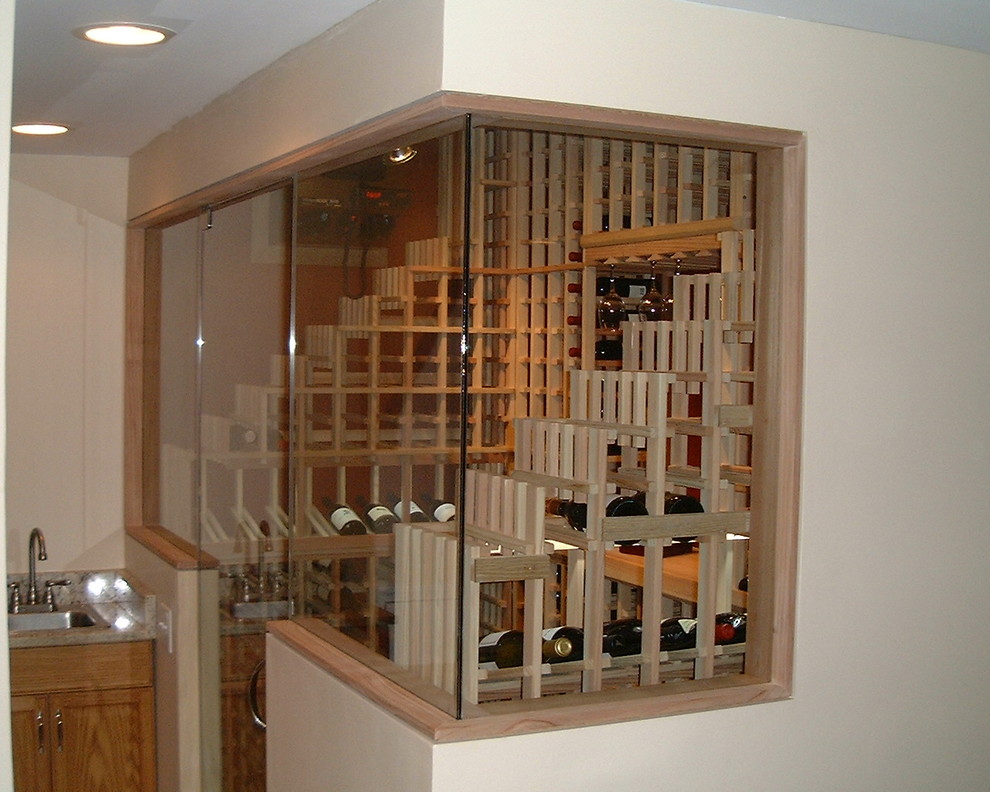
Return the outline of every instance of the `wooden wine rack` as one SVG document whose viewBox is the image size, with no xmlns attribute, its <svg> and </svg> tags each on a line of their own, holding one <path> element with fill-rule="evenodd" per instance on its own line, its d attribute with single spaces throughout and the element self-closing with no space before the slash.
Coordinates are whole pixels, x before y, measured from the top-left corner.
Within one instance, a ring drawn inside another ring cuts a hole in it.
<svg viewBox="0 0 990 792">
<path fill-rule="evenodd" d="M 457 539 L 448 524 L 400 524 L 394 537 L 395 619 L 391 656 L 432 684 L 453 692 L 457 628 L 464 639 L 463 691 L 474 702 L 485 687 L 517 679 L 524 698 L 542 695 L 539 632 L 562 622 L 585 629 L 587 646 L 599 644 L 608 595 L 607 559 L 617 538 L 644 540 L 643 582 L 632 597 L 626 580 L 618 584 L 623 609 L 639 608 L 644 620 L 644 655 L 619 661 L 594 654 L 554 672 L 579 675 L 583 690 L 599 690 L 609 672 L 633 669 L 642 685 L 657 682 L 665 656 L 658 648 L 664 545 L 683 534 L 700 536 L 699 635 L 711 636 L 715 612 L 732 608 L 730 535 L 748 532 L 754 356 L 753 155 L 746 153 L 670 144 L 493 128 L 475 130 L 471 239 L 464 243 L 453 224 L 456 189 L 442 195 L 437 238 L 408 242 L 402 265 L 373 269 L 369 295 L 340 299 L 337 325 L 307 325 L 295 363 L 295 424 L 290 426 L 286 359 L 274 359 L 269 385 L 237 385 L 235 416 L 221 420 L 213 462 L 227 466 L 237 479 L 231 511 L 247 539 L 258 541 L 260 519 L 267 519 L 279 536 L 289 535 L 288 517 L 279 505 L 284 472 L 281 450 L 290 432 L 296 440 L 297 537 L 338 541 L 321 508 L 316 470 L 333 477 L 336 500 L 384 498 L 383 479 L 399 477 L 401 499 L 413 499 L 417 471 L 427 467 L 437 495 L 456 493 L 462 420 L 466 426 L 468 469 L 463 502 L 466 536 L 465 581 L 457 578 Z M 597 278 L 610 273 L 641 278 L 658 268 L 673 277 L 674 318 L 664 322 L 626 321 L 621 329 L 623 360 L 610 368 L 595 362 Z M 587 501 L 590 515 L 600 515 L 609 494 L 645 490 L 651 518 L 591 518 L 583 535 L 543 512 L 546 496 Z M 523 668 L 479 673 L 475 655 L 480 627 L 514 626 L 520 615 L 526 643 Z M 698 516 L 663 517 L 664 491 L 697 492 L 708 513 Z M 340 570 L 331 566 L 312 587 L 326 593 L 328 621 L 339 621 Z M 246 505 L 244 473 L 265 470 L 267 503 L 259 514 Z M 349 538 L 343 560 L 387 556 L 381 537 Z M 258 430 L 257 444 L 249 449 L 225 448 L 222 440 L 232 421 Z M 711 676 L 717 649 L 703 640 L 691 658 L 694 676 Z M 469 328 L 467 412 L 461 415 L 460 348 L 464 324 Z M 208 536 L 221 543 L 233 540 L 208 511 L 201 516 Z M 565 591 L 554 601 L 547 585 L 562 562 Z M 439 184 L 453 183 L 452 154 L 445 151 Z M 369 601 L 382 607 L 388 597 L 379 580 L 369 588 Z M 465 620 L 457 624 L 454 592 L 465 585 Z M 347 471 L 366 470 L 366 487 L 355 494 Z M 461 256 L 466 249 L 471 260 L 465 282 Z M 490 596 L 500 586 L 513 596 Z"/>
</svg>

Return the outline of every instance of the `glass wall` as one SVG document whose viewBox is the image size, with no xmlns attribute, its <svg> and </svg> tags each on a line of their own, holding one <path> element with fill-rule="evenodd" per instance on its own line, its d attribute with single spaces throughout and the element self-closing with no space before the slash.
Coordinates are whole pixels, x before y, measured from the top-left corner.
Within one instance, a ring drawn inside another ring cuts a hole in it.
<svg viewBox="0 0 990 792">
<path fill-rule="evenodd" d="M 490 125 L 462 131 L 426 130 L 296 175 L 292 184 L 219 207 L 165 232 L 166 260 L 185 250 L 187 263 L 163 274 L 161 496 L 163 524 L 194 537 L 220 567 L 217 601 L 222 715 L 246 724 L 263 704 L 263 678 L 256 674 L 265 619 L 287 616 L 453 715 L 466 718 L 502 701 L 744 675 L 756 368 L 754 154 L 607 134 Z M 259 734 L 223 726 L 239 758 L 223 774 L 242 789 L 258 778 Z M 242 692 L 253 681 L 250 712 Z"/>
</svg>

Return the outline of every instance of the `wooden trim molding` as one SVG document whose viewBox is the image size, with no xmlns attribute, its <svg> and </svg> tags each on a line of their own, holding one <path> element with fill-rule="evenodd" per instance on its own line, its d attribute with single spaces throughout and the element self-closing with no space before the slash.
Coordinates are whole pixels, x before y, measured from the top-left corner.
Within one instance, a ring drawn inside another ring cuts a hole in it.
<svg viewBox="0 0 990 792">
<path fill-rule="evenodd" d="M 219 562 L 215 557 L 198 549 L 194 544 L 183 539 L 162 526 L 143 525 L 126 528 L 126 534 L 174 568 L 181 570 L 219 568 Z"/>
<path fill-rule="evenodd" d="M 761 682 L 745 675 L 715 678 L 686 687 L 654 686 L 572 696 L 555 696 L 534 700 L 506 702 L 472 707 L 459 719 L 377 670 L 384 660 L 354 641 L 345 652 L 322 634 L 326 626 L 314 619 L 301 618 L 294 621 L 268 622 L 268 634 L 434 742 L 443 743 L 507 736 L 628 721 L 778 700 L 788 697 L 790 691 L 776 684 Z"/>
</svg>

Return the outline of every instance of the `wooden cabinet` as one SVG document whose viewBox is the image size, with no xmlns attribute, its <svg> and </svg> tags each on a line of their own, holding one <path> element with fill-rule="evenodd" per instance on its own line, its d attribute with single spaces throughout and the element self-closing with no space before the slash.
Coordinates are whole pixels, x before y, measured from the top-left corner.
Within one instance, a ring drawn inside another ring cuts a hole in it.
<svg viewBox="0 0 990 792">
<path fill-rule="evenodd" d="M 264 632 L 226 635 L 221 638 L 221 708 L 223 747 L 223 792 L 264 792 L 266 785 L 266 748 L 265 733 L 254 721 L 248 701 L 248 689 L 252 673 L 265 656 Z M 264 699 L 263 674 L 258 686 L 258 705 L 263 715 Z"/>
<path fill-rule="evenodd" d="M 82 789 L 88 792 L 154 792 L 156 785 L 153 670 L 150 641 L 129 643 L 13 649 L 11 653 L 12 736 L 15 789 L 19 792 L 65 792 Z"/>
</svg>

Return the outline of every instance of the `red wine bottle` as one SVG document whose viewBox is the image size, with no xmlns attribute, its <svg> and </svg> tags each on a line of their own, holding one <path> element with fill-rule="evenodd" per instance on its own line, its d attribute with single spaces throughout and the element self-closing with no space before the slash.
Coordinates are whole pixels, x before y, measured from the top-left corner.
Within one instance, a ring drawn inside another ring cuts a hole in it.
<svg viewBox="0 0 990 792">
<path fill-rule="evenodd" d="M 664 514 L 676 514 L 703 513 L 704 509 L 700 501 L 690 495 L 673 493 L 665 493 L 664 510 Z M 674 541 L 683 542 L 690 542 L 696 540 L 698 536 L 691 536 L 689 537 L 674 537 Z"/>
<path fill-rule="evenodd" d="M 568 640 L 570 647 L 569 651 L 564 651 L 568 647 L 558 645 L 553 656 L 548 659 L 548 663 L 572 661 L 583 659 L 584 634 L 580 628 L 569 626 L 561 626 L 543 630 L 543 641 L 555 641 L 562 638 Z"/>
<path fill-rule="evenodd" d="M 595 359 L 603 361 L 622 361 L 622 344 L 621 340 L 615 339 L 600 339 L 595 344 Z"/>
<path fill-rule="evenodd" d="M 662 651 L 673 651 L 692 648 L 696 646 L 696 636 L 697 620 L 688 618 L 671 618 L 661 621 L 661 638 L 660 647 Z"/>
<path fill-rule="evenodd" d="M 479 666 L 490 668 L 506 668 L 522 666 L 523 661 L 523 633 L 517 629 L 487 634 L 479 643 Z M 574 646 L 568 638 L 562 636 L 556 638 L 544 639 L 541 651 L 542 661 L 547 663 L 562 662 L 570 658 Z"/>
<path fill-rule="evenodd" d="M 553 498 L 546 501 L 546 513 L 564 517 L 575 530 L 585 531 L 587 526 L 587 504 Z M 634 496 L 615 495 L 605 506 L 605 517 L 639 516 L 648 514 L 645 505 Z"/>
<path fill-rule="evenodd" d="M 587 520 L 587 505 L 588 504 L 552 498 L 546 501 L 546 513 L 558 516 L 564 517 L 572 528 L 583 532 L 586 528 Z"/>
<path fill-rule="evenodd" d="M 616 657 L 633 655 L 641 653 L 642 641 L 642 622 L 638 619 L 629 618 L 607 622 L 603 627 L 603 653 Z"/>
<path fill-rule="evenodd" d="M 715 645 L 723 645 L 741 643 L 746 641 L 746 625 L 747 619 L 745 613 L 720 613 L 715 615 Z"/>
</svg>

